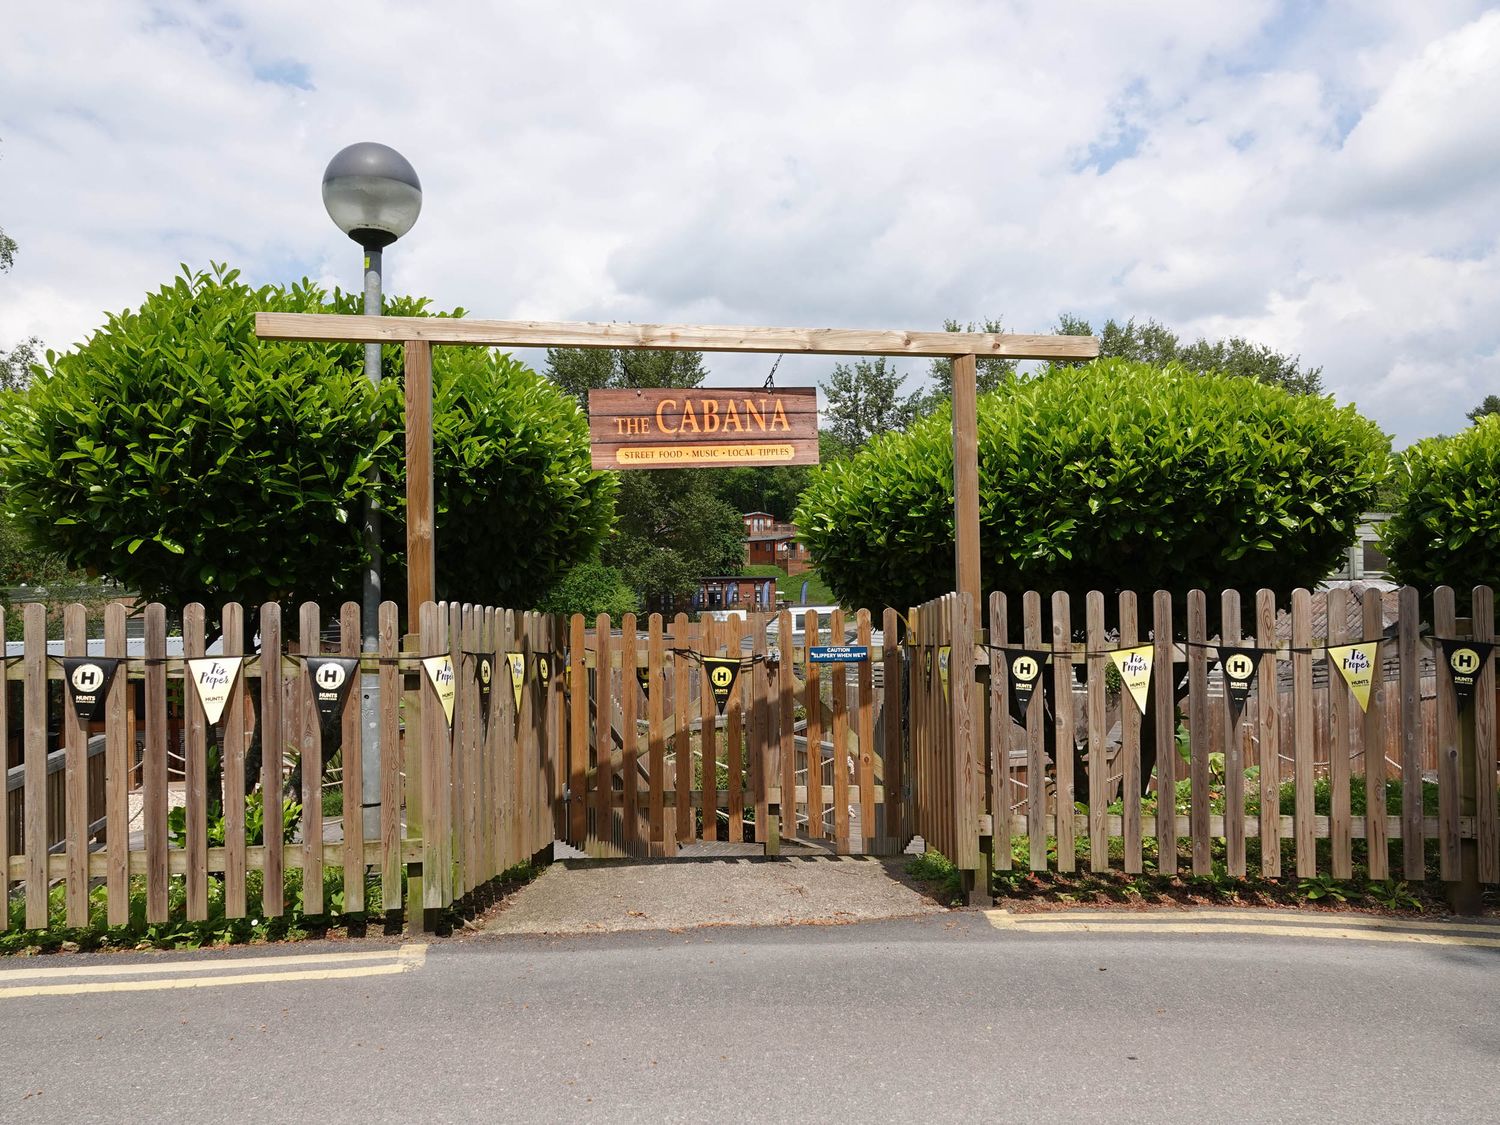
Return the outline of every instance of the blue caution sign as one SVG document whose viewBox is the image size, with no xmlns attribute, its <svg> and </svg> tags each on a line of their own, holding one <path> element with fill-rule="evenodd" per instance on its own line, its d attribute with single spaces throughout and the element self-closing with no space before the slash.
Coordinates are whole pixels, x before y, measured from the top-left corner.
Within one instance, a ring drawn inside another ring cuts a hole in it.
<svg viewBox="0 0 1500 1125">
<path fill-rule="evenodd" d="M 808 659 L 810 663 L 817 664 L 844 663 L 866 663 L 869 658 L 868 646 L 811 646 L 808 651 Z"/>
</svg>

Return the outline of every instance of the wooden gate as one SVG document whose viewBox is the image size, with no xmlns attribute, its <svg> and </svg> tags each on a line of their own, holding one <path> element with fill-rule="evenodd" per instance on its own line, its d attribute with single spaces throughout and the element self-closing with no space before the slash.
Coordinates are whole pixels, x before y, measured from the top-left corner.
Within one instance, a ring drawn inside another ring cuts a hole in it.
<svg viewBox="0 0 1500 1125">
<path fill-rule="evenodd" d="M 635 615 L 626 614 L 617 628 L 606 614 L 591 623 L 576 615 L 567 623 L 565 755 L 559 757 L 558 837 L 591 855 L 777 854 L 785 837 L 846 854 L 898 853 L 910 837 L 903 830 L 902 654 L 895 643 L 898 615 L 887 610 L 877 632 L 868 611 L 821 616 L 812 610 L 696 622 L 652 614 L 642 631 Z M 863 647 L 865 659 L 821 664 L 808 661 L 810 647 L 833 645 Z M 716 660 L 734 669 L 726 698 L 717 700 L 710 673 Z"/>
</svg>

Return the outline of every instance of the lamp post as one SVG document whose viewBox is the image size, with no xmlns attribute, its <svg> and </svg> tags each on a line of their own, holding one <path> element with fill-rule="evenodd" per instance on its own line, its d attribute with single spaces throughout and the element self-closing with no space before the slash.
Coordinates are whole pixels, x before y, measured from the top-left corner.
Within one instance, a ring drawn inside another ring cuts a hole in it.
<svg viewBox="0 0 1500 1125">
<path fill-rule="evenodd" d="M 329 163 L 321 180 L 324 205 L 335 224 L 364 250 L 364 314 L 381 316 L 382 250 L 412 229 L 422 207 L 421 184 L 411 164 L 397 150 L 375 142 L 359 142 L 340 150 Z M 378 675 L 367 673 L 361 676 L 361 771 L 365 803 L 362 819 L 363 838 L 379 838 L 380 765 Z M 377 498 L 378 470 L 371 470 L 365 498 L 363 536 L 369 562 L 362 581 L 362 648 L 367 654 L 377 651 L 382 562 L 380 511 Z M 365 345 L 365 374 L 374 387 L 381 383 L 381 347 L 377 342 Z M 346 840 L 350 817 L 345 814 Z M 373 804 L 368 799 L 372 793 L 378 798 Z"/>
</svg>

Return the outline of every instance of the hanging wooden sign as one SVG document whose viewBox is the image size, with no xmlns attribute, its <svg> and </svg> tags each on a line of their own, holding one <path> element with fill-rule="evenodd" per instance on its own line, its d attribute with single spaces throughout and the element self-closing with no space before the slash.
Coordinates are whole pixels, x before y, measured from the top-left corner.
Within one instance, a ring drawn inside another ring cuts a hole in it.
<svg viewBox="0 0 1500 1125">
<path fill-rule="evenodd" d="M 593 390 L 589 396 L 590 436 L 593 468 L 618 470 L 699 467 L 802 465 L 819 463 L 816 388 L 651 388 Z"/>
</svg>

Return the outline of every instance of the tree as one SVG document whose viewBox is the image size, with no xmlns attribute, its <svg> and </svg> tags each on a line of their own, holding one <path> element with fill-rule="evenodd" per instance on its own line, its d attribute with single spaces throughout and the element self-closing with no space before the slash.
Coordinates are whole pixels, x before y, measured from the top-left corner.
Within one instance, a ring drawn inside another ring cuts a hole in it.
<svg viewBox="0 0 1500 1125">
<path fill-rule="evenodd" d="M 259 341 L 252 326 L 255 311 L 356 311 L 357 294 L 327 294 L 309 282 L 250 289 L 234 270 L 218 267 L 210 274 L 187 272 L 148 297 L 138 310 L 115 314 L 77 350 L 54 358 L 21 403 L 0 418 L 0 473 L 10 511 L 37 540 L 71 566 L 109 573 L 149 598 L 185 601 L 341 600 L 357 589 L 365 559 L 359 521 L 369 467 L 377 463 L 383 478 L 388 589 L 401 590 L 404 476 L 400 383 L 395 349 L 388 349 L 386 379 L 378 393 L 364 378 L 361 345 Z M 436 352 L 434 428 L 439 590 L 475 600 L 503 599 L 522 606 L 539 597 L 568 567 L 592 554 L 609 521 L 613 480 L 589 469 L 584 420 L 570 401 L 514 360 L 485 350 L 446 348 Z M 426 299 L 392 298 L 386 312 L 424 315 Z"/>
<path fill-rule="evenodd" d="M 545 612 L 564 614 L 580 613 L 591 620 L 601 613 L 608 613 L 616 623 L 627 613 L 639 612 L 640 603 L 635 591 L 629 586 L 621 572 L 596 560 L 590 560 L 571 569 L 540 602 L 538 608 Z"/>
<path fill-rule="evenodd" d="M 0 393 L 22 389 L 29 383 L 32 366 L 37 363 L 41 342 L 33 336 L 8 351 L 0 349 Z M 18 248 L 15 241 L 0 228 L 0 274 L 12 270 Z"/>
<path fill-rule="evenodd" d="M 953 361 L 949 358 L 941 357 L 931 360 L 929 371 L 933 384 L 919 399 L 915 405 L 915 411 L 918 416 L 925 416 L 952 400 Z M 976 382 L 979 393 L 986 393 L 1015 378 L 1017 362 L 1013 360 L 990 356 L 976 358 Z M 944 322 L 944 330 L 951 333 L 966 332 L 1000 333 L 1004 331 L 1001 319 L 987 319 L 979 326 L 972 322 L 964 324 L 948 318 Z"/>
<path fill-rule="evenodd" d="M 912 421 L 918 395 L 902 396 L 900 389 L 904 378 L 884 356 L 874 359 L 862 359 L 850 364 L 837 364 L 823 387 L 825 399 L 824 417 L 827 430 L 846 447 L 856 450 L 863 447 L 874 435 L 905 427 Z"/>
<path fill-rule="evenodd" d="M 1477 423 L 1484 417 L 1495 414 L 1500 414 L 1500 395 L 1488 394 L 1478 406 L 1468 412 L 1466 416 L 1471 423 Z"/>
<path fill-rule="evenodd" d="M 1008 386 L 979 400 L 982 574 L 986 590 L 1105 591 L 1268 586 L 1281 592 L 1320 580 L 1353 539 L 1359 518 L 1385 473 L 1389 439 L 1351 408 L 1233 376 L 1193 375 L 1184 368 L 1108 360 Z M 952 454 L 949 413 L 943 410 L 904 433 L 883 436 L 849 461 L 819 468 L 802 498 L 796 519 L 823 576 L 844 603 L 905 608 L 952 588 Z"/>
<path fill-rule="evenodd" d="M 1191 344 L 1183 344 L 1177 334 L 1153 319 L 1140 323 L 1133 318 L 1122 324 L 1112 319 L 1108 320 L 1099 334 L 1101 345 L 1100 359 L 1119 358 L 1161 366 L 1174 362 L 1197 374 L 1219 373 L 1252 378 L 1264 383 L 1280 386 L 1297 394 L 1317 395 L 1321 393 L 1321 368 L 1302 368 L 1300 356 L 1290 356 L 1237 336 L 1212 342 L 1202 338 Z M 1094 335 L 1089 321 L 1066 313 L 1060 317 L 1056 332 L 1066 335 Z M 1074 365 L 1064 362 L 1056 362 L 1049 369 Z"/>
<path fill-rule="evenodd" d="M 699 387 L 708 374 L 699 351 L 654 351 L 618 349 L 549 348 L 547 352 L 546 376 L 576 398 L 582 409 L 587 409 L 589 390 L 609 388 Z"/>
<path fill-rule="evenodd" d="M 1390 559 L 1392 575 L 1401 582 L 1429 589 L 1438 585 L 1450 585 L 1465 605 L 1474 585 L 1500 586 L 1500 509 L 1495 499 L 1500 493 L 1500 413 L 1480 416 L 1474 425 L 1451 437 L 1430 438 L 1416 443 L 1397 455 L 1398 500 L 1391 519 L 1382 527 L 1381 549 Z"/>
<path fill-rule="evenodd" d="M 692 593 L 702 576 L 738 572 L 743 563 L 743 524 L 740 513 L 716 495 L 712 470 L 645 470 L 621 473 L 615 531 L 601 551 L 601 561 L 618 568 L 648 608 L 663 608 L 676 598 Z"/>
</svg>

